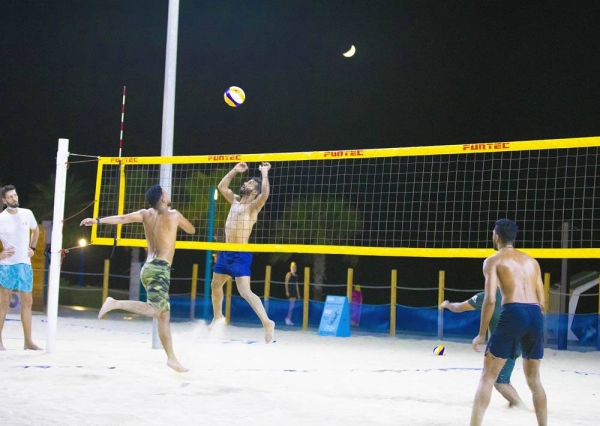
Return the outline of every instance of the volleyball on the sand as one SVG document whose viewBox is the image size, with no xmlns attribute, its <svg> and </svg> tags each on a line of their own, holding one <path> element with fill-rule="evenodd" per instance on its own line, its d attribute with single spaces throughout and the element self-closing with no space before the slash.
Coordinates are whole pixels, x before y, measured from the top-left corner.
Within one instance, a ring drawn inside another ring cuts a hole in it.
<svg viewBox="0 0 600 426">
<path fill-rule="evenodd" d="M 245 94 L 243 90 L 239 87 L 235 86 L 231 86 L 225 91 L 224 95 L 224 99 L 227 104 L 232 107 L 236 107 L 242 104 L 245 100 Z"/>
<path fill-rule="evenodd" d="M 433 350 L 433 354 L 437 356 L 443 356 L 446 354 L 445 351 L 445 347 L 442 345 L 437 345 Z"/>
</svg>

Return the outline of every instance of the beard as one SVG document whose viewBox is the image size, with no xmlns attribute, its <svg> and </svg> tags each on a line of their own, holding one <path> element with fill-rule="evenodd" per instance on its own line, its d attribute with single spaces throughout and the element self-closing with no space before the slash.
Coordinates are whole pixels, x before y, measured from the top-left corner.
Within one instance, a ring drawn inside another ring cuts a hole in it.
<svg viewBox="0 0 600 426">
<path fill-rule="evenodd" d="M 7 208 L 11 209 L 15 209 L 19 207 L 19 204 L 20 203 L 16 202 L 12 204 L 7 203 L 6 202 Z"/>
<path fill-rule="evenodd" d="M 241 188 L 240 186 L 240 194 L 243 196 L 250 195 L 252 191 L 251 189 L 246 188 L 242 186 Z"/>
<path fill-rule="evenodd" d="M 172 203 L 170 201 L 168 204 L 167 202 L 167 207 L 170 209 L 172 207 Z"/>
</svg>

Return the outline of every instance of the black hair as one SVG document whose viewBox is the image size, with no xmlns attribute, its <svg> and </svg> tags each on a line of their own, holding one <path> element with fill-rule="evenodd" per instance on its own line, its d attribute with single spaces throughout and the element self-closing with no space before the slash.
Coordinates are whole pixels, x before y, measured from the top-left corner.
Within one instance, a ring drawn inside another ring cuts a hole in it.
<svg viewBox="0 0 600 426">
<path fill-rule="evenodd" d="M 496 221 L 494 230 L 504 244 L 514 243 L 517 234 L 518 228 L 515 222 L 511 220 L 507 219 L 500 219 Z"/>
<path fill-rule="evenodd" d="M 262 178 L 258 177 L 251 178 L 256 182 L 257 182 L 257 187 L 255 189 L 257 190 L 258 194 L 260 194 L 262 189 Z"/>
<path fill-rule="evenodd" d="M 11 191 L 12 190 L 16 190 L 15 186 L 11 185 L 7 185 L 3 187 L 1 192 L 2 196 L 2 199 L 4 199 L 7 192 Z"/>
<path fill-rule="evenodd" d="M 157 184 L 150 187 L 146 194 L 146 199 L 150 206 L 155 208 L 159 206 L 158 205 L 163 194 L 162 189 L 160 185 Z"/>
</svg>

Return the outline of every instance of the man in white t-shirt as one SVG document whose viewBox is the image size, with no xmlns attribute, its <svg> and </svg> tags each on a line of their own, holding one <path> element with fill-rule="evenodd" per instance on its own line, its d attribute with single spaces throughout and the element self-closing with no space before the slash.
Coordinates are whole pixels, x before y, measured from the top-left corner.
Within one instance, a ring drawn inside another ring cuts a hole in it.
<svg viewBox="0 0 600 426">
<path fill-rule="evenodd" d="M 24 350 L 42 350 L 32 341 L 32 305 L 33 273 L 30 259 L 34 254 L 39 234 L 39 229 L 35 218 L 31 210 L 19 207 L 18 196 L 14 185 L 7 185 L 2 188 L 1 194 L 3 203 L 7 208 L 0 213 L 0 241 L 2 245 L 2 252 L 0 252 L 0 351 L 5 350 L 2 340 L 2 331 L 13 291 L 18 291 L 21 298 L 21 319 L 24 335 Z"/>
</svg>

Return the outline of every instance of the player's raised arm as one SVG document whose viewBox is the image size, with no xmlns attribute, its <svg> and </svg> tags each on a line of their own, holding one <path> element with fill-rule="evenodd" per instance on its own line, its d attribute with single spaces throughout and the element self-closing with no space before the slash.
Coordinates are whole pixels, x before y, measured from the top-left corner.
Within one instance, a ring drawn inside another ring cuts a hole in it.
<svg viewBox="0 0 600 426">
<path fill-rule="evenodd" d="M 231 181 L 236 174 L 239 173 L 245 172 L 248 168 L 247 164 L 243 162 L 240 162 L 229 172 L 225 175 L 218 185 L 218 189 L 224 197 L 229 203 L 233 203 L 235 199 L 235 195 L 229 187 Z"/>
<path fill-rule="evenodd" d="M 268 176 L 268 172 L 272 166 L 267 162 L 263 162 L 259 167 L 261 174 L 261 190 L 259 194 L 253 202 L 253 205 L 260 211 L 265 204 L 270 194 L 270 186 Z"/>
<path fill-rule="evenodd" d="M 183 229 L 186 233 L 191 234 L 195 234 L 196 230 L 192 223 L 179 212 L 177 212 L 179 216 L 178 219 L 178 226 Z"/>
</svg>

